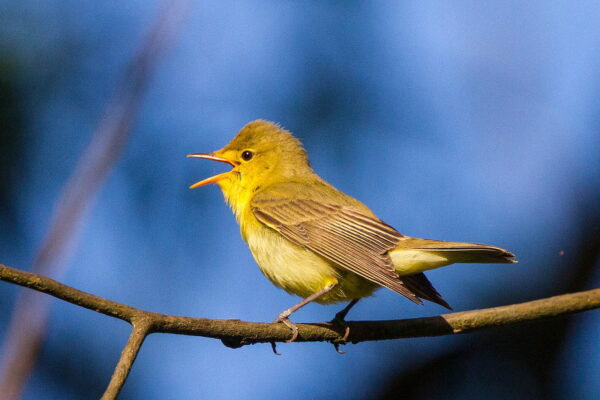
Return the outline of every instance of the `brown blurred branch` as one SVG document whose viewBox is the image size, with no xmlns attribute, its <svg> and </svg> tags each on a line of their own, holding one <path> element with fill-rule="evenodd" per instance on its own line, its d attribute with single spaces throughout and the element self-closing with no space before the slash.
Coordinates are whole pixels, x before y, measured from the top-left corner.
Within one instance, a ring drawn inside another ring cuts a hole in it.
<svg viewBox="0 0 600 400">
<path fill-rule="evenodd" d="M 66 258 L 77 236 L 78 228 L 112 167 L 120 155 L 130 134 L 152 74 L 162 56 L 171 45 L 191 4 L 191 0 L 165 0 L 152 27 L 129 64 L 120 81 L 90 142 L 65 186 L 56 205 L 50 227 L 30 269 L 45 275 L 60 277 L 68 264 Z M 45 326 L 47 318 L 48 298 L 32 292 L 24 292 L 19 296 L 9 326 L 0 361 L 0 392 L 5 400 L 18 398 L 35 363 L 40 345 L 45 333 Z"/>
<path fill-rule="evenodd" d="M 283 342 L 290 338 L 290 330 L 282 324 L 245 322 L 238 320 L 218 320 L 175 316 L 149 312 L 105 299 L 73 288 L 43 276 L 0 265 L 0 280 L 30 288 L 50 295 L 79 306 L 131 323 L 134 328 L 103 399 L 114 399 L 118 394 L 128 374 L 145 337 L 151 333 L 168 333 L 201 336 L 220 339 L 230 347 L 259 343 Z M 371 321 L 347 322 L 350 332 L 347 341 L 354 343 L 369 341 L 417 337 L 438 336 L 471 332 L 477 330 L 565 315 L 600 308 L 600 288 L 517 304 L 423 318 L 388 321 Z M 319 323 L 297 324 L 299 331 L 298 342 L 325 341 L 338 344 L 344 343 L 344 328 L 330 323 Z"/>
</svg>

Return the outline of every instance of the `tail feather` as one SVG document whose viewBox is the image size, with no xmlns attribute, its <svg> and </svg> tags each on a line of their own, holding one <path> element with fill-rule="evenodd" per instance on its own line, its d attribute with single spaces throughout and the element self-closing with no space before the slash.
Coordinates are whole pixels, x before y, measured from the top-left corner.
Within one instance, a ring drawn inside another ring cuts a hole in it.
<svg viewBox="0 0 600 400">
<path fill-rule="evenodd" d="M 451 306 L 445 301 L 437 290 L 436 290 L 428 279 L 423 273 L 421 273 L 412 275 L 402 276 L 401 279 L 407 288 L 421 298 L 438 304 L 450 310 L 453 310 Z"/>
<path fill-rule="evenodd" d="M 400 241 L 398 245 L 394 250 L 406 249 L 448 253 L 456 253 L 466 255 L 470 255 L 470 261 L 453 261 L 455 262 L 510 263 L 516 263 L 515 256 L 512 252 L 499 247 L 482 244 L 433 240 L 425 239 L 411 238 L 407 237 Z"/>
<path fill-rule="evenodd" d="M 405 237 L 400 240 L 395 248 L 389 252 L 396 270 L 401 276 L 410 275 L 451 264 L 456 263 L 516 263 L 515 255 L 509 251 L 499 247 L 482 244 L 459 242 L 452 242 Z"/>
<path fill-rule="evenodd" d="M 406 287 L 418 297 L 438 304 L 452 310 L 448 303 L 441 296 L 422 272 L 428 270 L 455 263 L 516 263 L 515 255 L 509 251 L 499 247 L 487 245 L 461 242 L 453 242 L 403 237 L 395 248 L 389 252 L 396 271 Z"/>
</svg>

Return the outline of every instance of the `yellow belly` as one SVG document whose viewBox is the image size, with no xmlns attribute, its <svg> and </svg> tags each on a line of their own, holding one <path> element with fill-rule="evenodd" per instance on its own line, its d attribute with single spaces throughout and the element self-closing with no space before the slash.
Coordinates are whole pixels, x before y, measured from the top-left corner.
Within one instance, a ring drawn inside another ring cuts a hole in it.
<svg viewBox="0 0 600 400">
<path fill-rule="evenodd" d="M 332 290 L 315 301 L 322 304 L 328 304 L 370 296 L 378 286 L 358 276 L 339 267 L 309 250 L 290 242 L 278 233 L 263 225 L 256 225 L 250 230 L 243 230 L 243 236 L 263 274 L 277 286 L 292 294 L 305 298 L 319 291 L 332 284 L 338 285 Z"/>
</svg>

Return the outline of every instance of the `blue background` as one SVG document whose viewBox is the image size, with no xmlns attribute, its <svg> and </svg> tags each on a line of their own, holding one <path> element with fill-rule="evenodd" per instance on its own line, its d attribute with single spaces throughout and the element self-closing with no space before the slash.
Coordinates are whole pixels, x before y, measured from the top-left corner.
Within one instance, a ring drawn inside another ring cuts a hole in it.
<svg viewBox="0 0 600 400">
<path fill-rule="evenodd" d="M 187 153 L 213 151 L 225 145 L 246 122 L 259 118 L 280 122 L 304 142 L 315 170 L 338 188 L 368 204 L 384 220 L 409 236 L 495 244 L 518 254 L 518 265 L 457 265 L 430 272 L 428 277 L 457 311 L 514 303 L 599 286 L 598 256 L 600 179 L 600 4 L 596 2 L 440 2 L 398 1 L 248 2 L 212 0 L 198 3 L 152 80 L 129 143 L 85 220 L 63 282 L 100 296 L 156 312 L 212 318 L 268 321 L 298 300 L 271 285 L 259 272 L 216 186 L 190 191 L 188 185 L 223 170 L 220 165 L 184 158 Z M 454 337 L 411 339 L 345 346 L 348 353 L 341 357 L 327 344 L 280 344 L 281 357 L 274 356 L 267 344 L 230 350 L 214 339 L 152 334 L 143 346 L 121 397 L 146 399 L 317 398 L 411 397 L 433 399 L 575 398 L 595 400 L 600 392 L 600 313 L 590 312 L 569 318 Z M 48 227 L 54 203 L 88 141 L 121 74 L 157 13 L 158 1 L 107 2 L 0 0 L 0 94 L 4 120 L 0 137 L 3 155 L 0 164 L 0 263 L 27 269 Z M 127 324 L 59 301 L 53 301 L 47 339 L 24 396 L 28 399 L 96 398 L 102 393 L 130 330 Z M 391 319 L 436 315 L 444 310 L 433 303 L 420 308 L 390 291 L 383 290 L 361 303 L 348 315 L 351 320 Z M 0 283 L 0 341 L 4 337 L 18 288 Z M 329 320 L 341 306 L 309 305 L 295 316 L 296 322 Z"/>
</svg>

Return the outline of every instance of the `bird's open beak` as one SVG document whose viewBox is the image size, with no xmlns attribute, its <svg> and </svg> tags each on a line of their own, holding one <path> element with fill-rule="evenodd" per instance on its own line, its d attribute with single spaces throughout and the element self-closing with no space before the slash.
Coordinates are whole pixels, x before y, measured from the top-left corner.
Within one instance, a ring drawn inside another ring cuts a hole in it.
<svg viewBox="0 0 600 400">
<path fill-rule="evenodd" d="M 190 186 L 189 188 L 192 189 L 220 181 L 227 178 L 236 171 L 235 169 L 239 164 L 233 161 L 217 156 L 213 153 L 196 153 L 187 155 L 188 158 L 201 158 L 226 163 L 231 165 L 234 169 L 230 171 L 216 175 L 198 182 Z"/>
</svg>

